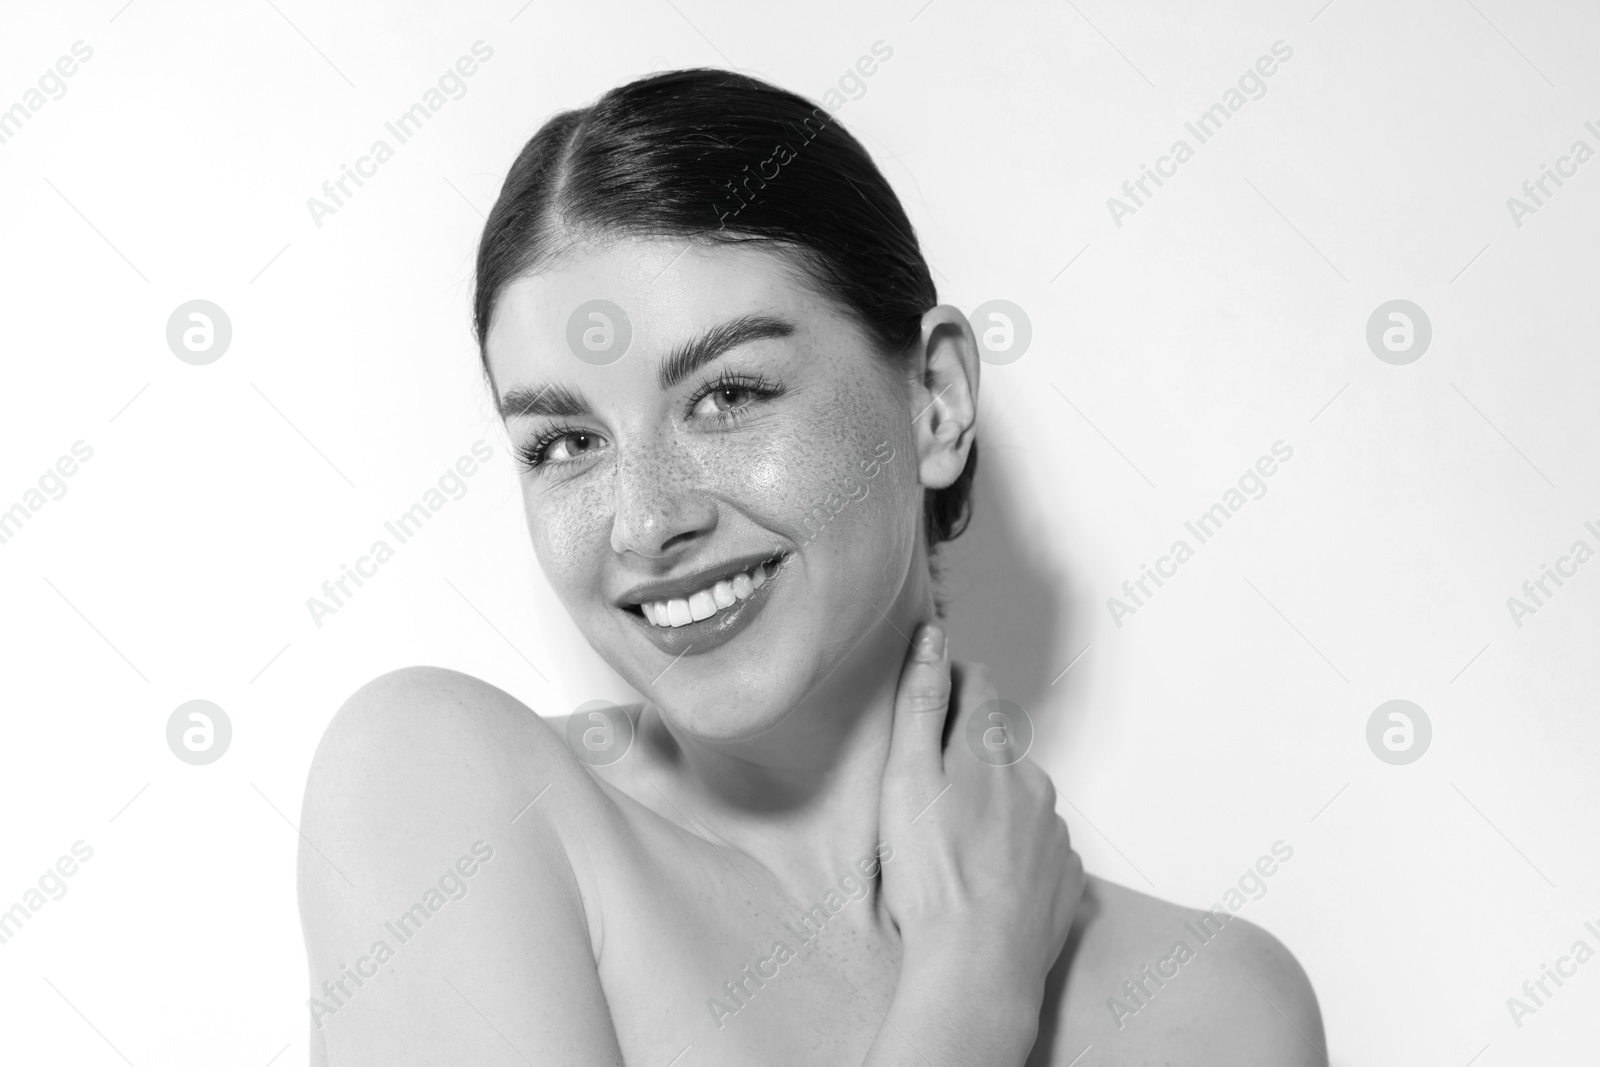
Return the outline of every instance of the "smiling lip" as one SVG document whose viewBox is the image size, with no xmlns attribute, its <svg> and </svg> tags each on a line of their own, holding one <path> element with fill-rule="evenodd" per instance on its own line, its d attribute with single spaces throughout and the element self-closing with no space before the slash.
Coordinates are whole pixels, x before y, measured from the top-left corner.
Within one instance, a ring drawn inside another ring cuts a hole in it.
<svg viewBox="0 0 1600 1067">
<path fill-rule="evenodd" d="M 613 602 L 617 607 L 632 609 L 647 601 L 658 601 L 686 597 L 741 572 L 749 572 L 761 563 L 777 559 L 784 554 L 780 549 L 763 553 L 743 555 L 675 579 L 642 583 L 631 588 Z"/>
<path fill-rule="evenodd" d="M 727 642 L 750 623 L 769 599 L 773 585 L 783 576 L 789 557 L 787 553 L 780 552 L 759 556 L 745 556 L 672 582 L 649 583 L 633 588 L 617 604 L 651 643 L 668 655 L 677 656 L 707 652 Z M 742 573 L 774 559 L 777 563 L 768 567 L 769 577 L 747 597 L 728 607 L 719 608 L 713 616 L 679 626 L 659 626 L 646 618 L 640 606 L 644 601 L 660 601 L 684 596 L 733 575 Z"/>
</svg>

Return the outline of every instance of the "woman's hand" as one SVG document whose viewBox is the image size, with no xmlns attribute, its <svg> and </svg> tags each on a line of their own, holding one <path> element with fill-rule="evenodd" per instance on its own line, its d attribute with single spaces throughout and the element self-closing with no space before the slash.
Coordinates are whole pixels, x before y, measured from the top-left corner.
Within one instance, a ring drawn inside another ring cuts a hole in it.
<svg viewBox="0 0 1600 1067">
<path fill-rule="evenodd" d="M 902 971 L 895 1005 L 943 1034 L 920 1030 L 932 1048 L 916 1046 L 917 1055 L 942 1063 L 1022 1063 L 1033 1043 L 1047 974 L 1063 948 L 1085 882 L 1081 860 L 1071 848 L 1066 824 L 1054 812 L 1054 788 L 1047 774 L 1027 758 L 1003 767 L 978 759 L 965 742 L 968 719 L 997 696 L 984 667 L 952 665 L 941 626 L 923 626 L 899 682 L 891 744 L 882 786 L 880 837 L 894 852 L 883 868 L 883 899 L 903 938 Z"/>
</svg>

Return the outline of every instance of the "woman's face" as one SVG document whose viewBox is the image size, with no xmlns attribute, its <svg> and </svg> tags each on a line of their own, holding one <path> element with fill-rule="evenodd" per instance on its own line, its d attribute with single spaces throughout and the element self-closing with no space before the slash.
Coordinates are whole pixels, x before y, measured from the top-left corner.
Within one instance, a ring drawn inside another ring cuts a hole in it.
<svg viewBox="0 0 1600 1067">
<path fill-rule="evenodd" d="M 710 741 L 749 738 L 772 726 L 857 649 L 872 649 L 890 624 L 916 552 L 922 495 L 912 430 L 914 393 L 904 368 L 876 352 L 851 317 L 805 284 L 792 261 L 759 245 L 692 245 L 682 240 L 624 238 L 576 249 L 539 274 L 512 281 L 499 296 L 486 348 L 491 372 L 513 446 L 522 455 L 525 510 L 535 549 L 548 579 L 590 644 L 679 728 Z M 625 313 L 632 339 L 618 359 L 622 323 L 587 315 L 591 301 L 608 300 Z"/>
</svg>

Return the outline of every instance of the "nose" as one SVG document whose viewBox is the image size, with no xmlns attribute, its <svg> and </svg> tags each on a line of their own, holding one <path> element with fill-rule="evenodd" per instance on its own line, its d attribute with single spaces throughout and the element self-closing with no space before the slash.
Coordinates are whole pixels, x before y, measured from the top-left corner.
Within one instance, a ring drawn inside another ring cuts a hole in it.
<svg viewBox="0 0 1600 1067">
<path fill-rule="evenodd" d="M 703 472 L 695 456 L 669 433 L 660 439 L 636 442 L 621 450 L 615 472 L 615 493 L 611 542 L 614 552 L 658 560 L 679 553 L 713 532 L 719 515 L 714 497 L 705 490 Z"/>
</svg>

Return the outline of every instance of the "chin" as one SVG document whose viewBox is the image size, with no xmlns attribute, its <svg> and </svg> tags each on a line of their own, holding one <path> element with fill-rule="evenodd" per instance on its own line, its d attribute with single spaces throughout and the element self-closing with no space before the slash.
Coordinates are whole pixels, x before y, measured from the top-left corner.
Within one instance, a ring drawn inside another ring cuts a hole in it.
<svg viewBox="0 0 1600 1067">
<path fill-rule="evenodd" d="M 719 683 L 716 687 L 708 686 L 695 693 L 684 693 L 684 700 L 655 701 L 664 718 L 677 730 L 707 743 L 733 743 L 754 739 L 779 724 L 798 702 L 800 694 L 775 693 L 767 686 L 746 692 L 728 689 Z M 721 690 L 713 695 L 712 688 Z"/>
<path fill-rule="evenodd" d="M 875 619 L 860 618 L 853 610 L 805 611 L 796 608 L 806 601 L 832 602 L 810 589 L 801 590 L 799 581 L 782 591 L 776 582 L 767 588 L 793 596 L 775 597 L 770 608 L 735 637 L 704 653 L 691 652 L 672 659 L 641 641 L 637 633 L 620 633 L 611 651 L 601 653 L 628 682 L 655 705 L 673 728 L 705 742 L 737 742 L 753 739 L 782 723 L 835 668 Z"/>
<path fill-rule="evenodd" d="M 660 710 L 673 727 L 706 742 L 736 742 L 754 738 L 778 725 L 804 698 L 824 665 L 811 662 L 820 644 L 810 627 L 788 619 L 789 625 L 753 627 L 725 645 L 703 655 L 688 654 L 675 661 L 659 678 L 660 667 L 633 682 Z"/>
</svg>

